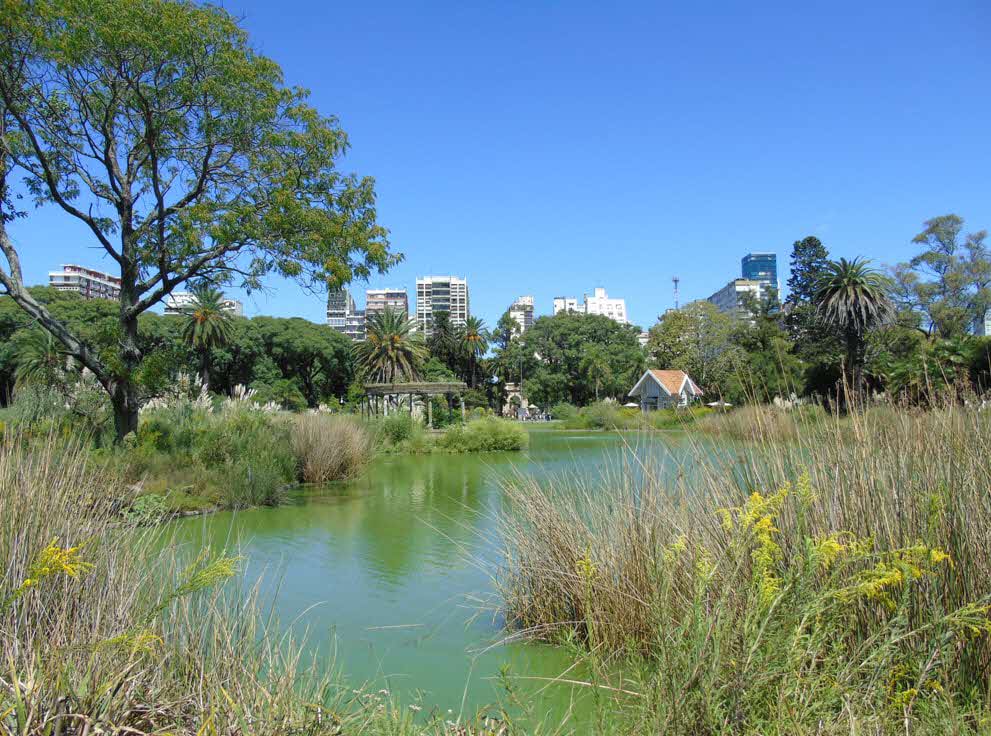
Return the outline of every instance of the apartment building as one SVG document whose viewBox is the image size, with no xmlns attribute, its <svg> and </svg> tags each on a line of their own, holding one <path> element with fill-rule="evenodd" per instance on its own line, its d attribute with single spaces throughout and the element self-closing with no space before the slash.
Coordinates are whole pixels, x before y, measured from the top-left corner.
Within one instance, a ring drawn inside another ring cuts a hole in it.
<svg viewBox="0 0 991 736">
<path fill-rule="evenodd" d="M 370 289 L 366 291 L 365 314 L 367 319 L 373 315 L 382 313 L 389 310 L 408 316 L 409 312 L 409 301 L 406 289 Z"/>
<path fill-rule="evenodd" d="M 572 312 L 576 313 L 583 312 L 583 308 L 579 308 L 579 304 L 577 299 L 573 297 L 555 297 L 553 300 L 553 314 L 557 315 L 562 312 Z"/>
<path fill-rule="evenodd" d="M 766 286 L 780 291 L 777 271 L 776 254 L 769 252 L 753 252 L 744 256 L 741 261 L 741 274 L 743 279 L 751 281 L 757 281 Z"/>
<path fill-rule="evenodd" d="M 119 277 L 106 273 L 74 264 L 64 264 L 61 271 L 49 272 L 49 286 L 61 291 L 74 292 L 87 299 L 99 298 L 115 300 L 119 299 L 121 282 Z"/>
<path fill-rule="evenodd" d="M 167 315 L 178 315 L 183 313 L 195 302 L 195 297 L 194 293 L 186 291 L 176 291 L 166 296 L 164 300 L 164 313 Z M 233 316 L 244 316 L 243 303 L 238 300 L 232 299 L 224 299 L 221 303 L 221 309 L 227 312 Z"/>
<path fill-rule="evenodd" d="M 356 309 L 355 302 L 349 290 L 344 287 L 330 290 L 328 294 L 327 313 L 327 324 L 335 330 L 356 341 L 363 341 L 366 336 L 366 312 Z"/>
<path fill-rule="evenodd" d="M 606 316 L 621 324 L 628 324 L 625 299 L 621 298 L 610 298 L 604 288 L 595 288 L 592 295 L 584 295 L 584 310 L 586 314 Z"/>
<path fill-rule="evenodd" d="M 625 298 L 610 298 L 605 289 L 597 286 L 591 295 L 585 293 L 581 302 L 572 297 L 555 297 L 553 301 L 554 315 L 563 312 L 571 312 L 583 314 L 590 314 L 606 316 L 621 324 L 628 324 Z"/>
<path fill-rule="evenodd" d="M 453 326 L 463 326 L 470 314 L 468 285 L 466 279 L 453 276 L 425 276 L 416 279 L 416 328 L 429 338 L 432 333 L 432 328 L 434 315 L 440 312 L 446 312 Z"/>
<path fill-rule="evenodd" d="M 509 309 L 510 317 L 516 321 L 520 328 L 520 332 L 523 333 L 533 325 L 534 319 L 534 300 L 533 296 L 519 296 L 511 305 Z"/>
<path fill-rule="evenodd" d="M 756 300 L 760 299 L 764 289 L 768 287 L 764 282 L 740 278 L 733 280 L 720 290 L 708 297 L 707 301 L 713 304 L 722 312 L 737 318 L 750 319 L 749 315 L 743 304 L 744 295 L 749 294 Z"/>
</svg>

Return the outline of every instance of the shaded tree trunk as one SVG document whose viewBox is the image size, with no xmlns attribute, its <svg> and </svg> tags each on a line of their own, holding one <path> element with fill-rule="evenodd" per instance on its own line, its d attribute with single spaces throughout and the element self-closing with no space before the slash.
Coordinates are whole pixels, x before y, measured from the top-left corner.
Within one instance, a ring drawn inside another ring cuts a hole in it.
<svg viewBox="0 0 991 736">
<path fill-rule="evenodd" d="M 120 310 L 120 326 L 121 330 L 120 347 L 121 373 L 113 378 L 110 391 L 115 423 L 116 442 L 120 443 L 128 433 L 137 432 L 140 406 L 140 401 L 134 379 L 143 358 L 138 339 L 138 318 L 135 310 L 138 300 L 136 285 L 139 279 L 139 271 L 137 262 L 133 257 L 133 245 L 129 237 L 130 233 L 125 233 L 122 242 Z"/>
<path fill-rule="evenodd" d="M 129 434 L 137 432 L 138 426 L 140 403 L 137 392 L 132 381 L 116 381 L 110 394 L 114 417 L 115 436 L 118 443 Z"/>
</svg>

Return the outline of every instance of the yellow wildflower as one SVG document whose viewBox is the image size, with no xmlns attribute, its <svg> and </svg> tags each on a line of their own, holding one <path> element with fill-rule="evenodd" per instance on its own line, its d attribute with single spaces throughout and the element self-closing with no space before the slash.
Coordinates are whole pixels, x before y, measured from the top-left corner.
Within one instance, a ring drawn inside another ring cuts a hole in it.
<svg viewBox="0 0 991 736">
<path fill-rule="evenodd" d="M 589 583 L 597 574 L 597 568 L 591 559 L 590 554 L 586 552 L 585 556 L 576 561 L 575 566 L 576 572 L 581 579 Z"/>
</svg>

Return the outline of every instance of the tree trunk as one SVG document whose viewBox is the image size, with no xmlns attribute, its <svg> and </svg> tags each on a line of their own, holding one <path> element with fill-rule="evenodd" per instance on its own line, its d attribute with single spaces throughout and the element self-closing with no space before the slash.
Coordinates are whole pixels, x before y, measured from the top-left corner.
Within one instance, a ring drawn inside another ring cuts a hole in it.
<svg viewBox="0 0 991 736">
<path fill-rule="evenodd" d="M 116 382 L 111 393 L 111 401 L 113 409 L 116 440 L 119 444 L 126 435 L 137 432 L 140 406 L 136 390 L 132 382 L 128 380 L 121 380 Z"/>
<path fill-rule="evenodd" d="M 140 403 L 134 377 L 140 367 L 142 356 L 138 339 L 138 318 L 132 311 L 138 300 L 136 290 L 139 274 L 137 263 L 128 257 L 129 249 L 125 241 L 125 259 L 121 269 L 120 324 L 121 329 L 120 352 L 122 367 L 121 374 L 114 379 L 111 397 L 115 419 L 116 441 L 118 445 L 128 433 L 137 432 Z"/>
</svg>

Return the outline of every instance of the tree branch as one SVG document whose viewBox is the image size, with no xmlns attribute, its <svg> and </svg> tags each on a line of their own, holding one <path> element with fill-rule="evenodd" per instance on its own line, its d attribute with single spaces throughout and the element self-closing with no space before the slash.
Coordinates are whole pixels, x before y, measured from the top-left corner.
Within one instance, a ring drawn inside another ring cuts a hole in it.
<svg viewBox="0 0 991 736">
<path fill-rule="evenodd" d="M 92 372 L 108 392 L 112 390 L 114 378 L 94 350 L 73 335 L 62 321 L 55 318 L 44 305 L 36 300 L 23 285 L 23 278 L 18 255 L 9 237 L 2 221 L 0 221 L 0 250 L 8 262 L 9 274 L 0 269 L 0 284 L 19 307 L 36 320 L 50 333 L 64 345 L 68 353 L 77 359 Z"/>
</svg>

